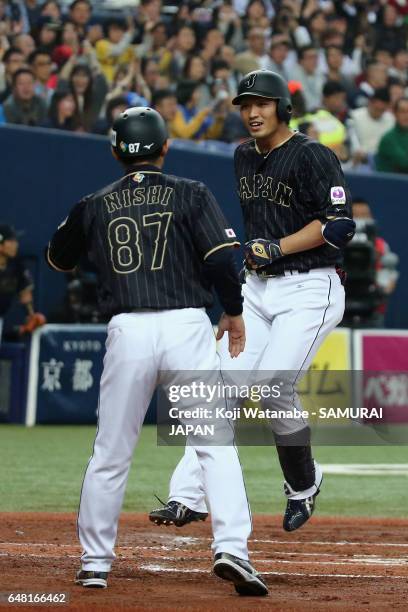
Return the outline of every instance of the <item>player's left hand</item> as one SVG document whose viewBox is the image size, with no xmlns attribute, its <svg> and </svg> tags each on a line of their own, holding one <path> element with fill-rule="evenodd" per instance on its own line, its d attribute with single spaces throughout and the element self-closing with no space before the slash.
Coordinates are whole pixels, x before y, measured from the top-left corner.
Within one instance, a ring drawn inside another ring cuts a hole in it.
<svg viewBox="0 0 408 612">
<path fill-rule="evenodd" d="M 283 256 L 280 246 L 280 239 L 275 239 L 267 240 L 260 238 L 246 242 L 244 248 L 245 261 L 248 269 L 253 270 L 260 268 L 269 264 Z"/>
<path fill-rule="evenodd" d="M 229 353 L 232 358 L 237 357 L 244 350 L 246 338 L 245 333 L 245 324 L 242 315 L 232 316 L 223 313 L 218 324 L 218 331 L 216 336 L 216 340 L 219 341 L 223 336 L 226 331 L 228 333 L 229 349 Z"/>
<path fill-rule="evenodd" d="M 27 333 L 31 333 L 37 328 L 46 324 L 47 320 L 43 314 L 39 312 L 35 312 L 27 316 L 25 324 L 19 327 L 19 332 L 21 336 Z"/>
</svg>

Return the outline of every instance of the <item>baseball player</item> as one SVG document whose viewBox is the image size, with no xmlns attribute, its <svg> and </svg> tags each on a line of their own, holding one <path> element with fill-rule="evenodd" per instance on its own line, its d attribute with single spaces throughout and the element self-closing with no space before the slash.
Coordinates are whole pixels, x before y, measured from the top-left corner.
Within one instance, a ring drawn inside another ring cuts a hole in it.
<svg viewBox="0 0 408 612">
<path fill-rule="evenodd" d="M 342 259 L 342 249 L 353 236 L 355 225 L 351 218 L 350 197 L 338 159 L 330 149 L 288 128 L 292 109 L 288 85 L 280 75 L 266 70 L 250 72 L 239 83 L 238 94 L 233 103 L 240 106 L 241 117 L 252 138 L 237 147 L 234 158 L 236 179 L 242 208 L 247 241 L 245 247 L 246 282 L 243 287 L 244 303 L 243 314 L 247 332 L 246 349 L 235 362 L 228 358 L 223 342 L 220 349 L 222 371 L 234 378 L 233 370 L 248 372 L 257 370 L 259 382 L 276 372 L 285 374 L 294 393 L 285 396 L 287 418 L 271 420 L 280 464 L 284 475 L 284 491 L 288 499 L 282 527 L 291 532 L 302 526 L 312 515 L 322 479 L 322 470 L 312 456 L 309 425 L 301 418 L 295 418 L 293 407 L 301 411 L 301 404 L 295 388 L 306 372 L 325 337 L 342 320 L 345 300 L 339 265 Z M 171 478 L 169 500 L 165 506 L 150 513 L 150 520 L 159 524 L 174 524 L 181 526 L 193 520 L 204 520 L 207 513 L 197 458 L 187 449 Z"/>
<path fill-rule="evenodd" d="M 216 385 L 220 374 L 215 338 L 205 308 L 212 304 L 211 285 L 215 288 L 225 312 L 220 321 L 219 338 L 227 331 L 230 356 L 237 357 L 245 345 L 241 289 L 231 247 L 239 245 L 210 191 L 201 183 L 165 174 L 161 169 L 168 149 L 167 130 L 163 118 L 151 108 L 133 108 L 125 111 L 114 121 L 111 144 L 114 156 L 125 165 L 125 177 L 80 200 L 54 235 L 47 250 L 47 262 L 55 269 L 65 272 L 74 268 L 85 252 L 96 268 L 99 276 L 99 302 L 102 313 L 110 315 L 99 401 L 97 434 L 82 486 L 78 518 L 78 533 L 83 548 L 82 567 L 77 573 L 76 582 L 84 587 L 105 587 L 113 559 L 118 521 L 133 453 L 151 399 L 158 382 L 166 389 L 187 377 L 186 366 L 193 372 L 206 371 Z M 242 474 L 229 423 L 225 422 L 223 433 L 224 446 L 212 446 L 196 432 L 187 441 L 203 473 L 203 486 L 212 512 L 214 571 L 221 578 L 232 581 L 240 595 L 266 595 L 268 589 L 248 560 L 247 540 L 251 530 L 251 521 Z"/>
</svg>

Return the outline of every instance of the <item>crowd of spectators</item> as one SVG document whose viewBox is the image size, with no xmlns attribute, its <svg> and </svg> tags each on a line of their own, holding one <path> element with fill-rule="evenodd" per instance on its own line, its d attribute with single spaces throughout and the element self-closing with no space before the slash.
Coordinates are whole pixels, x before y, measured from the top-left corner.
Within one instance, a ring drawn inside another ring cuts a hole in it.
<svg viewBox="0 0 408 612">
<path fill-rule="evenodd" d="M 81 132 L 108 134 L 115 117 L 128 106 L 152 105 L 165 117 L 171 138 L 220 141 L 235 144 L 247 136 L 238 111 L 230 103 L 242 75 L 255 69 L 272 69 L 288 80 L 294 108 L 292 126 L 334 149 L 344 166 L 408 173 L 408 0 L 214 0 L 173 2 L 169 0 L 135 0 L 133 5 L 110 13 L 102 12 L 97 2 L 75 0 L 70 4 L 53 0 L 0 0 L 0 122 Z"/>
</svg>

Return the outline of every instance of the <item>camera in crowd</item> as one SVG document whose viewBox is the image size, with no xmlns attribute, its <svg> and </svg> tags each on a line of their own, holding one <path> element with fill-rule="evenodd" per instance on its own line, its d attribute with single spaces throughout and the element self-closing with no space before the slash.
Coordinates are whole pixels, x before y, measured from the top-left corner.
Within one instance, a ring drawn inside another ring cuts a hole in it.
<svg viewBox="0 0 408 612">
<path fill-rule="evenodd" d="M 360 327 L 382 327 L 384 323 L 384 316 L 389 296 L 394 289 L 398 275 L 397 268 L 399 259 L 397 255 L 391 251 L 387 243 L 378 234 L 377 222 L 371 217 L 369 205 L 363 200 L 353 202 L 353 212 L 356 225 L 356 233 L 352 240 L 347 246 L 344 253 L 344 267 L 347 273 L 345 314 L 343 320 L 344 325 Z"/>
</svg>

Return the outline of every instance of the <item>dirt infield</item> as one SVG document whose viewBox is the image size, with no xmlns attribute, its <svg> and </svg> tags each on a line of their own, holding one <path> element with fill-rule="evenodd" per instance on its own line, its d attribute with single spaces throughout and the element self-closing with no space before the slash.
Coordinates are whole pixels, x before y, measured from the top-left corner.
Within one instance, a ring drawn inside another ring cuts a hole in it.
<svg viewBox="0 0 408 612">
<path fill-rule="evenodd" d="M 288 535 L 280 527 L 280 517 L 255 516 L 253 538 L 250 545 L 251 557 L 258 570 L 262 572 L 270 588 L 270 595 L 266 598 L 243 598 L 236 595 L 231 584 L 220 580 L 211 574 L 210 527 L 208 522 L 187 526 L 182 529 L 157 527 L 148 522 L 145 515 L 124 515 L 120 523 L 116 562 L 110 575 L 108 590 L 87 589 L 74 585 L 73 576 L 79 564 L 80 547 L 77 542 L 75 516 L 71 514 L 1 513 L 0 518 L 0 592 L 3 598 L 5 593 L 68 593 L 70 603 L 50 606 L 70 610 L 96 611 L 103 610 L 161 610 L 217 611 L 300 610 L 384 610 L 388 609 L 407 610 L 408 576 L 408 520 L 313 518 L 303 529 Z M 0 604 L 0 609 L 32 610 L 50 608 L 40 604 L 28 606 Z"/>
</svg>

